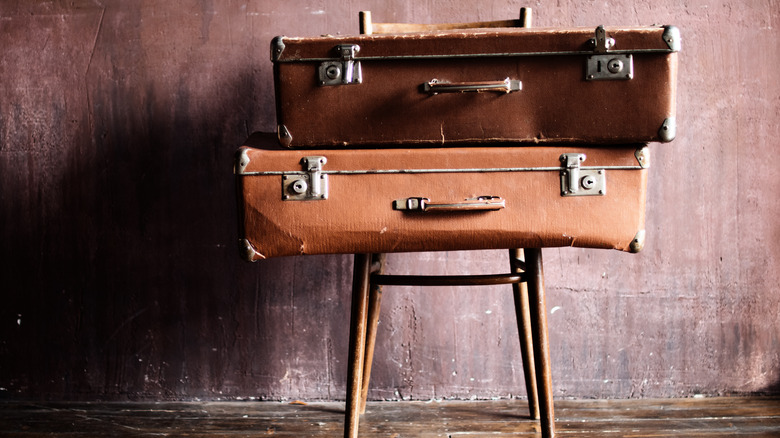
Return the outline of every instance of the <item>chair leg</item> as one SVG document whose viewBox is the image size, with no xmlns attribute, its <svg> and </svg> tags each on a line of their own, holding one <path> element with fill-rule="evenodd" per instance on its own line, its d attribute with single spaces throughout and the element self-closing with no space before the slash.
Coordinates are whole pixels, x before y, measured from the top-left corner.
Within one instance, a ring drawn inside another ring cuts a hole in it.
<svg viewBox="0 0 780 438">
<path fill-rule="evenodd" d="M 530 308 L 528 294 L 528 289 L 526 283 L 512 283 L 514 299 L 514 303 L 519 335 L 525 382 L 527 393 L 530 417 L 537 420 L 540 418 L 533 346 L 534 345 L 531 326 Z M 510 249 L 509 252 L 511 269 L 513 273 L 519 273 L 524 271 L 524 253 L 523 249 Z"/>
<path fill-rule="evenodd" d="M 540 419 L 543 438 L 554 438 L 554 412 L 552 390 L 552 385 L 548 335 L 546 317 L 546 304 L 545 299 L 541 249 L 535 248 L 525 249 L 526 270 L 529 274 L 527 284 L 531 306 L 531 323 L 532 335 L 535 340 L 534 347 L 534 357 L 536 368 L 536 374 L 539 397 Z"/>
<path fill-rule="evenodd" d="M 362 379 L 365 353 L 366 329 L 371 254 L 355 254 L 353 277 L 348 368 L 346 414 L 344 432 L 344 438 L 358 438 L 358 432 L 360 408 L 361 381 Z"/>
<path fill-rule="evenodd" d="M 369 281 L 368 311 L 367 318 L 366 344 L 361 385 L 360 414 L 365 413 L 367 397 L 371 373 L 376 337 L 378 322 L 380 313 L 382 289 L 380 285 L 373 284 Z M 370 274 L 382 274 L 384 269 L 385 254 L 374 254 L 371 261 Z"/>
</svg>

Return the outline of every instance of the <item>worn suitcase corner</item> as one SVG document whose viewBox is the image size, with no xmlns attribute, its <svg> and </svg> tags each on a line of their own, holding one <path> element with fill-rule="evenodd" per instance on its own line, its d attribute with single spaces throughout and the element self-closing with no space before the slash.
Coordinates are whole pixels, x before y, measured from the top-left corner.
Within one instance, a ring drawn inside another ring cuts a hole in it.
<svg viewBox="0 0 780 438">
<path fill-rule="evenodd" d="M 681 49 L 681 42 L 680 31 L 678 27 L 672 25 L 664 26 L 664 32 L 662 37 L 666 43 L 673 52 L 679 52 Z"/>
<path fill-rule="evenodd" d="M 670 117 L 665 119 L 659 130 L 658 134 L 661 141 L 666 142 L 671 142 L 676 136 L 676 117 Z"/>
<path fill-rule="evenodd" d="M 264 255 L 257 251 L 255 247 L 250 243 L 248 239 L 242 238 L 244 239 L 239 239 L 239 249 L 241 257 L 246 261 L 251 262 L 262 260 L 266 258 Z"/>
<path fill-rule="evenodd" d="M 440 144 L 501 143 L 532 146 L 540 143 L 623 144 L 652 141 L 672 141 L 675 129 L 663 120 L 675 115 L 677 56 L 680 46 L 680 31 L 675 26 L 646 26 L 551 29 L 447 30 L 396 35 L 377 35 L 276 38 L 272 41 L 279 144 L 288 148 L 313 149 L 320 147 L 378 147 L 406 144 L 422 147 Z M 605 129 L 604 120 L 594 107 L 610 108 L 610 129 Z M 559 99 L 560 90 L 577 90 L 576 97 Z"/>
<path fill-rule="evenodd" d="M 646 145 L 631 144 L 620 147 L 543 146 L 524 148 L 504 147 L 289 150 L 247 147 L 237 155 L 239 199 L 239 233 L 242 256 L 247 260 L 306 254 L 346 254 L 360 252 L 372 253 L 568 246 L 617 249 L 637 253 L 644 245 L 644 217 L 646 180 L 650 157 Z M 547 210 L 553 219 L 542 219 L 526 212 Z"/>
<path fill-rule="evenodd" d="M 284 40 L 285 36 L 277 36 L 272 39 L 271 44 L 271 60 L 274 62 L 278 61 L 283 52 L 285 48 Z"/>
<path fill-rule="evenodd" d="M 250 163 L 250 159 L 248 153 L 251 148 L 244 146 L 238 149 L 235 156 L 234 171 L 234 175 L 244 175 L 247 167 Z"/>
<path fill-rule="evenodd" d="M 289 148 L 292 142 L 292 136 L 286 125 L 282 124 L 277 125 L 277 137 L 280 145 L 284 146 Z"/>
<path fill-rule="evenodd" d="M 638 231 L 634 238 L 629 245 L 629 249 L 631 253 L 638 253 L 643 249 L 645 244 L 646 230 L 643 229 Z"/>
<path fill-rule="evenodd" d="M 637 149 L 635 153 L 635 158 L 636 156 L 637 161 L 642 169 L 646 169 L 650 167 L 650 149 L 646 146 L 642 146 Z"/>
</svg>

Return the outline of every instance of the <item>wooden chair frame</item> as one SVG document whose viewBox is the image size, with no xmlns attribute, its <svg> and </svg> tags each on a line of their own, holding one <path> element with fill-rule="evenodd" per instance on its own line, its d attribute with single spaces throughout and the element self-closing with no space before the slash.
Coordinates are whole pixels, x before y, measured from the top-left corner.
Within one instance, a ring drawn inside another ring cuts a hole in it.
<svg viewBox="0 0 780 438">
<path fill-rule="evenodd" d="M 388 275 L 384 273 L 385 256 L 381 254 L 356 254 L 354 261 L 348 368 L 347 395 L 344 437 L 357 438 L 360 415 L 365 411 L 382 294 L 382 286 L 444 286 L 512 284 L 526 387 L 531 418 L 540 420 L 543 438 L 554 438 L 554 416 L 541 249 L 537 248 L 509 249 L 511 273 L 506 274 L 488 275 L 432 276 L 402 275 Z M 531 27 L 531 9 L 521 8 L 519 20 L 444 24 L 372 23 L 370 11 L 360 12 L 360 29 L 362 34 L 415 32 L 422 31 L 487 27 Z"/>
</svg>

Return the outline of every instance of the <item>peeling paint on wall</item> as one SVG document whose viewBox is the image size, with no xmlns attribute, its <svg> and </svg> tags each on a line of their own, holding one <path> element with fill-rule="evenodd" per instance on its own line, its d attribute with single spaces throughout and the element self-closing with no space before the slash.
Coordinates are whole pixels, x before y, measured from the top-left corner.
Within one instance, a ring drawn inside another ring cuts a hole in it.
<svg viewBox="0 0 780 438">
<path fill-rule="evenodd" d="M 232 162 L 235 150 L 251 132 L 275 129 L 272 73 L 268 45 L 275 35 L 304 36 L 357 33 L 358 2 L 185 2 L 101 3 L 82 0 L 68 3 L 36 1 L 0 3 L 0 90 L 0 202 L 5 213 L 0 218 L 0 397 L 67 399 L 344 399 L 352 258 L 348 256 L 299 257 L 244 263 L 238 255 Z M 640 255 L 567 248 L 544 250 L 554 391 L 557 397 L 663 397 L 780 391 L 780 298 L 775 286 L 779 268 L 780 172 L 772 160 L 780 133 L 780 87 L 775 67 L 780 64 L 780 10 L 774 2 L 640 1 L 630 5 L 567 0 L 551 6 L 533 4 L 535 27 L 667 23 L 679 26 L 684 40 L 680 57 L 677 140 L 669 144 L 650 146 L 654 155 L 649 179 L 647 245 Z M 482 398 L 522 396 L 525 390 L 509 286 L 490 288 L 385 288 L 370 397 L 376 399 Z M 444 22 L 515 18 L 520 5 L 512 1 L 465 2 L 435 1 L 371 4 L 374 20 Z M 430 274 L 501 272 L 508 268 L 505 251 L 399 254 L 388 257 L 389 271 Z"/>
</svg>

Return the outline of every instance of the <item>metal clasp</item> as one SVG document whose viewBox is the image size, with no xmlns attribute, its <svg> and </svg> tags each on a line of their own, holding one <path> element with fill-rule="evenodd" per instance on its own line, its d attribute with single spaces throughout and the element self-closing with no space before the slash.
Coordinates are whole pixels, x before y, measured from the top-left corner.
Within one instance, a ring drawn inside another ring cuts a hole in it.
<svg viewBox="0 0 780 438">
<path fill-rule="evenodd" d="M 581 164 L 586 158 L 586 154 L 574 153 L 561 154 L 562 169 L 560 174 L 561 180 L 561 196 L 602 196 L 606 194 L 606 181 L 604 169 L 582 169 Z"/>
<path fill-rule="evenodd" d="M 322 156 L 307 156 L 302 159 L 303 172 L 290 173 L 282 175 L 282 200 L 290 201 L 325 200 L 328 195 L 328 175 L 322 172 L 322 167 L 327 161 L 326 157 Z"/>
<path fill-rule="evenodd" d="M 320 64 L 319 69 L 319 80 L 321 86 L 343 85 L 358 84 L 362 83 L 362 71 L 360 61 L 354 59 L 360 48 L 357 44 L 349 44 L 345 45 L 337 45 L 335 49 L 339 56 L 338 60 L 325 61 Z"/>
<path fill-rule="evenodd" d="M 630 54 L 608 54 L 609 49 L 615 45 L 615 39 L 606 37 L 606 32 L 603 26 L 597 26 L 595 33 L 595 37 L 589 41 L 594 48 L 594 55 L 589 56 L 586 65 L 586 70 L 585 79 L 589 81 L 596 80 L 629 80 L 633 78 L 633 56 Z"/>
<path fill-rule="evenodd" d="M 606 53 L 609 49 L 615 45 L 615 40 L 606 36 L 605 26 L 601 25 L 596 28 L 595 33 L 595 38 L 590 39 L 590 43 L 594 46 L 594 52 L 599 53 Z"/>
</svg>

